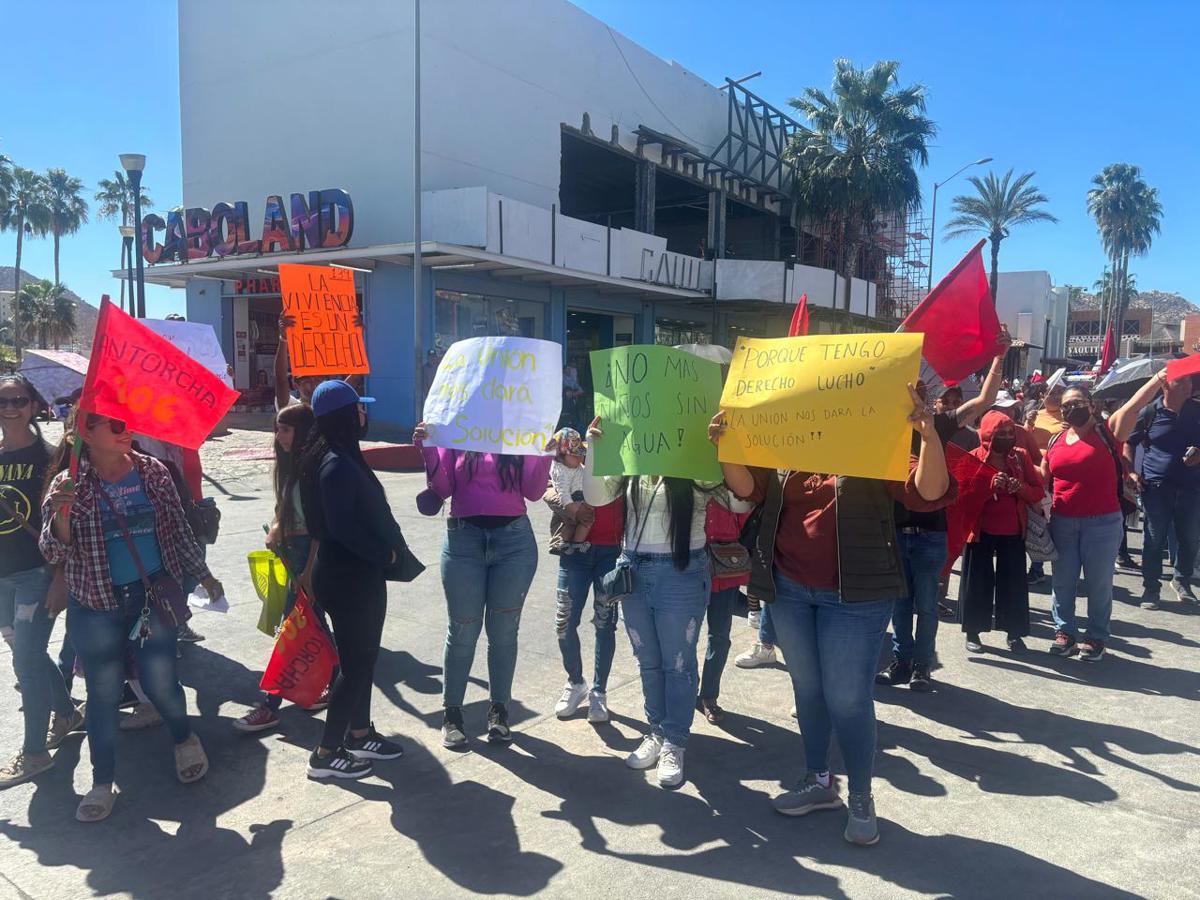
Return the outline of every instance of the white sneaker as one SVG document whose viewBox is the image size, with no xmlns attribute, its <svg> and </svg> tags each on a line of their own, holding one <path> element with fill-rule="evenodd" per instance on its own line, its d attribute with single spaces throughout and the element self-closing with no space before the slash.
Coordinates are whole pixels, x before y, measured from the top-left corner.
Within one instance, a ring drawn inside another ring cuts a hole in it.
<svg viewBox="0 0 1200 900">
<path fill-rule="evenodd" d="M 761 625 L 762 614 L 761 610 L 749 610 L 747 616 L 747 624 L 749 628 L 756 632 L 760 631 Z"/>
<path fill-rule="evenodd" d="M 685 748 L 664 741 L 661 750 L 658 762 L 657 779 L 660 786 L 665 788 L 678 786 L 683 780 L 683 773 Z"/>
<path fill-rule="evenodd" d="M 663 738 L 655 734 L 647 734 L 637 749 L 627 756 L 625 761 L 627 766 L 636 770 L 645 770 L 655 765 L 658 761 L 663 748 Z"/>
<path fill-rule="evenodd" d="M 738 655 L 735 659 L 735 666 L 742 668 L 753 668 L 775 663 L 777 659 L 774 646 L 766 646 L 756 641 L 749 649 Z"/>
<path fill-rule="evenodd" d="M 609 714 L 606 699 L 606 693 L 602 692 L 592 691 L 589 696 L 589 705 L 587 717 L 588 722 L 593 723 L 600 723 L 609 721 Z"/>
<path fill-rule="evenodd" d="M 589 690 L 586 684 L 575 684 L 567 682 L 555 707 L 555 713 L 558 718 L 565 719 L 575 714 L 581 704 L 588 696 Z"/>
</svg>

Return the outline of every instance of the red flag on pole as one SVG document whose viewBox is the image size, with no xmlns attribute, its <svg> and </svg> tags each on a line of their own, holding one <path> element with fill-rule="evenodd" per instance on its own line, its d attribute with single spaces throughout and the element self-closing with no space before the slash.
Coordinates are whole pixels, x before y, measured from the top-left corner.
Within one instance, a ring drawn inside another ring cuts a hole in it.
<svg viewBox="0 0 1200 900">
<path fill-rule="evenodd" d="M 804 292 L 799 300 L 793 315 L 788 332 L 788 337 L 797 336 L 807 336 L 809 329 L 809 320 L 807 294 Z"/>
<path fill-rule="evenodd" d="M 131 431 L 190 449 L 198 449 L 239 395 L 227 386 L 219 377 L 164 338 L 105 300 L 101 304 L 88 371 L 78 406 L 80 410 L 123 420 Z"/>
<path fill-rule="evenodd" d="M 1117 357 L 1117 351 L 1116 340 L 1111 321 L 1106 330 L 1098 374 L 1102 376 L 1111 368 Z"/>
<path fill-rule="evenodd" d="M 990 289 L 981 251 L 985 241 L 981 240 L 939 283 L 909 315 L 900 326 L 899 331 L 924 334 L 923 356 L 944 381 L 961 381 L 994 358 L 1001 329 L 994 305 L 991 300 Z"/>
<path fill-rule="evenodd" d="M 1168 362 L 1166 366 L 1166 376 L 1168 380 L 1175 381 L 1187 376 L 1200 374 L 1200 354 L 1192 354 L 1186 357 Z"/>
</svg>

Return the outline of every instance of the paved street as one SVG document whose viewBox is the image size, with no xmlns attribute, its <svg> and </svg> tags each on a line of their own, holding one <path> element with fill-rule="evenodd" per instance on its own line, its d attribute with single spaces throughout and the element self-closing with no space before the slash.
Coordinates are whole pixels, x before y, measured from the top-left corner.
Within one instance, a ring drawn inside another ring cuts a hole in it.
<svg viewBox="0 0 1200 900">
<path fill-rule="evenodd" d="M 183 648 L 182 679 L 213 767 L 204 782 L 186 788 L 175 781 L 165 728 L 119 735 L 119 804 L 108 823 L 85 827 L 72 818 L 78 798 L 91 784 L 86 743 L 74 738 L 59 749 L 53 773 L 0 794 L 0 897 L 43 898 L 111 894 L 139 897 L 455 897 L 473 894 L 620 897 L 746 897 L 792 895 L 839 897 L 1196 897 L 1200 802 L 1200 618 L 1169 604 L 1155 613 L 1138 609 L 1136 580 L 1120 576 L 1111 653 L 1098 665 L 1049 658 L 1048 587 L 1036 587 L 1034 636 L 1024 657 L 993 649 L 968 659 L 957 626 L 942 624 L 935 693 L 879 688 L 880 745 L 876 789 L 883 841 L 867 850 L 843 842 L 841 811 L 788 820 L 771 812 L 767 797 L 804 771 L 785 670 L 726 669 L 722 702 L 730 713 L 721 729 L 696 720 L 683 788 L 668 793 L 620 762 L 641 733 L 640 689 L 628 643 L 621 633 L 609 697 L 614 721 L 602 727 L 554 718 L 552 709 L 563 680 L 552 623 L 556 561 L 544 554 L 526 606 L 514 696 L 515 745 L 501 750 L 476 742 L 467 754 L 445 751 L 439 742 L 441 654 L 446 614 L 436 566 L 443 522 L 418 516 L 412 500 L 424 481 L 414 474 L 382 477 L 413 550 L 432 568 L 412 585 L 390 585 L 390 611 L 376 677 L 375 724 L 405 742 L 405 759 L 377 764 L 377 776 L 351 786 L 306 781 L 304 758 L 319 736 L 320 717 L 285 706 L 283 728 L 260 737 L 236 735 L 230 724 L 252 704 L 271 642 L 253 628 L 260 606 L 249 583 L 244 554 L 259 547 L 270 509 L 269 462 L 224 456 L 231 449 L 268 443 L 268 434 L 236 430 L 211 442 L 205 453 L 225 520 L 210 560 L 230 595 L 230 614 L 199 614 L 193 624 L 208 640 Z M 0 663 L 0 717 L 5 755 L 17 748 L 20 716 L 7 658 Z M 481 645 L 468 695 L 467 724 L 474 735 L 484 731 L 486 673 Z M 734 655 L 754 640 L 741 617 L 734 624 Z M 548 517 L 540 506 L 531 511 L 537 532 L 544 535 Z"/>
</svg>

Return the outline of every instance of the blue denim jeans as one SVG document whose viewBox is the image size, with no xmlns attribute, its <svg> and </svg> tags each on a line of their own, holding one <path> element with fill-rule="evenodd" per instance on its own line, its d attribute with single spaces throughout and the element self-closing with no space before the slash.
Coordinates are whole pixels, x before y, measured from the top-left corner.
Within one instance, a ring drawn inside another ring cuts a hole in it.
<svg viewBox="0 0 1200 900">
<path fill-rule="evenodd" d="M 731 644 L 730 638 L 734 608 L 740 592 L 739 587 L 732 587 L 719 591 L 714 591 L 710 594 L 707 611 L 707 645 L 700 685 L 699 695 L 701 699 L 713 701 L 719 699 L 721 678 L 728 656 Z"/>
<path fill-rule="evenodd" d="M 877 737 L 873 688 L 880 646 L 893 610 L 893 600 L 843 603 L 836 591 L 810 589 L 775 570 L 777 596 L 771 610 L 776 630 L 792 680 L 799 724 L 804 744 L 808 772 L 828 771 L 831 736 L 837 735 L 852 792 L 870 792 Z"/>
<path fill-rule="evenodd" d="M 614 566 L 620 551 L 617 545 L 592 545 L 588 552 L 559 556 L 555 625 L 563 665 L 571 684 L 584 684 L 581 645 L 578 630 L 590 591 L 593 597 L 594 659 L 592 691 L 605 692 L 615 652 L 615 632 L 619 616 L 619 603 L 601 602 L 601 580 Z"/>
<path fill-rule="evenodd" d="M 775 629 L 770 610 L 772 604 L 767 603 L 763 603 L 761 609 L 759 636 L 759 643 L 766 645 L 774 646 L 777 642 L 777 638 Z"/>
<path fill-rule="evenodd" d="M 24 722 L 24 751 L 31 754 L 44 752 L 48 726 L 51 711 L 69 715 L 74 708 L 61 672 L 49 656 L 48 645 L 54 622 L 47 613 L 45 601 L 52 574 L 48 567 L 40 566 L 0 577 L 0 599 L 13 606 L 13 667 L 20 685 Z"/>
<path fill-rule="evenodd" d="M 1108 641 L 1112 607 L 1114 567 L 1123 531 L 1123 517 L 1119 511 L 1105 515 L 1086 517 L 1051 516 L 1049 530 L 1059 555 L 1052 568 L 1052 616 L 1058 629 L 1077 639 L 1077 630 L 1075 609 L 1077 583 L 1082 568 L 1085 592 L 1088 602 L 1088 637 L 1100 641 Z"/>
<path fill-rule="evenodd" d="M 634 573 L 634 591 L 623 603 L 626 628 L 639 669 L 643 689 L 645 713 L 652 732 L 679 747 L 686 746 L 695 710 L 698 684 L 697 648 L 700 625 L 704 617 L 711 589 L 711 573 L 706 551 L 702 549 L 691 552 L 687 569 L 676 570 L 671 554 L 637 554 L 633 557 Z"/>
<path fill-rule="evenodd" d="M 903 664 L 929 667 L 933 663 L 938 625 L 937 605 L 940 574 L 948 555 L 946 532 L 929 531 L 911 534 L 902 532 L 897 534 L 898 544 L 904 564 L 908 586 L 908 596 L 897 599 L 892 618 L 894 657 Z"/>
<path fill-rule="evenodd" d="M 1160 582 L 1163 568 L 1162 553 L 1168 546 L 1173 525 L 1177 544 L 1174 560 L 1175 573 L 1174 580 L 1187 585 L 1192 580 L 1200 539 L 1200 488 L 1181 485 L 1170 481 L 1145 484 L 1141 499 L 1145 517 L 1144 541 L 1142 564 L 1143 586 L 1147 593 L 1157 595 L 1160 591 Z"/>
<path fill-rule="evenodd" d="M 516 663 L 518 632 L 522 608 L 537 567 L 538 555 L 536 542 L 528 518 L 523 516 L 506 525 L 494 528 L 482 528 L 458 518 L 449 518 L 441 559 L 441 572 L 448 610 L 448 626 L 444 657 L 444 706 L 455 707 L 462 706 L 480 632 L 486 627 L 488 643 L 487 660 L 490 698 L 493 703 L 509 704 Z"/>
<path fill-rule="evenodd" d="M 183 690 L 178 680 L 176 662 L 177 628 L 156 609 L 151 608 L 150 633 L 145 642 L 129 639 L 130 632 L 139 617 L 146 592 L 140 583 L 113 588 L 122 606 L 117 612 L 99 611 L 81 605 L 72 597 L 67 612 L 67 627 L 76 651 L 83 665 L 87 689 L 86 727 L 92 763 L 94 784 L 112 784 L 115 768 L 115 742 L 118 720 L 118 707 L 126 677 L 126 651 L 131 648 L 136 660 L 141 686 L 164 720 L 175 743 L 181 743 L 191 735 Z"/>
</svg>

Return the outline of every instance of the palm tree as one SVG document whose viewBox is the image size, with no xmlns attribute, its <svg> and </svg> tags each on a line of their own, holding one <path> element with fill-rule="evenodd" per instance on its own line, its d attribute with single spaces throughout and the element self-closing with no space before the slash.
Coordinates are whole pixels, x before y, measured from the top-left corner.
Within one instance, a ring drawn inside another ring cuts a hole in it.
<svg viewBox="0 0 1200 900">
<path fill-rule="evenodd" d="M 864 70 L 856 68 L 848 59 L 836 60 L 831 95 L 812 87 L 788 103 L 808 120 L 811 127 L 797 130 L 785 155 L 797 168 L 794 202 L 798 214 L 834 222 L 846 249 L 842 266 L 845 279 L 844 308 L 850 309 L 851 278 L 856 268 L 859 249 L 878 228 L 880 219 L 903 216 L 920 207 L 921 197 L 916 167 L 928 164 L 927 141 L 936 134 L 936 126 L 926 115 L 925 87 L 919 83 L 903 87 L 898 84 L 898 61 L 881 61 Z"/>
<path fill-rule="evenodd" d="M 29 341 L 36 340 L 40 348 L 45 349 L 50 342 L 57 351 L 61 342 L 72 338 L 75 330 L 75 303 L 66 293 L 65 285 L 51 283 L 48 279 L 26 284 L 22 289 L 20 295 L 21 304 L 19 314 L 16 318 L 16 330 Z"/>
<path fill-rule="evenodd" d="M 52 168 L 47 170 L 45 177 L 47 185 L 47 198 L 50 211 L 50 231 L 53 236 L 54 280 L 56 284 L 60 282 L 60 241 L 62 236 L 76 233 L 88 220 L 89 207 L 87 201 L 79 194 L 83 189 L 83 184 L 80 179 L 68 175 L 62 168 Z"/>
<path fill-rule="evenodd" d="M 113 179 L 101 179 L 98 183 L 99 188 L 94 198 L 98 204 L 97 214 L 100 219 L 110 220 L 120 216 L 121 225 L 137 225 L 132 221 L 134 214 L 134 195 L 132 186 L 123 172 L 116 170 Z M 141 199 L 143 211 L 148 210 L 154 205 L 144 185 L 141 190 Z"/>
<path fill-rule="evenodd" d="M 1109 164 L 1092 181 L 1093 187 L 1087 193 L 1087 209 L 1095 220 L 1109 261 L 1109 268 L 1115 275 L 1107 284 L 1108 291 L 1103 300 L 1101 321 L 1122 321 L 1130 298 L 1128 265 L 1130 256 L 1142 256 L 1148 252 L 1154 237 L 1161 229 L 1162 206 L 1158 200 L 1157 189 L 1149 187 L 1142 177 L 1139 167 L 1126 163 Z"/>
<path fill-rule="evenodd" d="M 21 291 L 21 263 L 24 236 L 43 236 L 48 232 L 50 224 L 50 210 L 47 203 L 45 178 L 37 172 L 15 165 L 11 173 L 11 186 L 0 209 L 0 231 L 12 229 L 16 232 L 16 253 L 13 318 L 18 320 Z M 21 348 L 21 328 L 16 328 L 15 349 L 19 357 Z"/>
<path fill-rule="evenodd" d="M 1038 207 L 1048 202 L 1046 196 L 1030 183 L 1036 172 L 1026 172 L 1013 181 L 1011 168 L 1001 180 L 990 170 L 984 179 L 974 176 L 968 179 L 977 192 L 977 196 L 959 195 L 952 200 L 952 207 L 957 216 L 947 223 L 947 240 L 981 232 L 989 238 L 991 253 L 990 290 L 994 306 L 997 298 L 999 252 L 1002 241 L 1009 236 L 1011 227 L 1040 221 L 1058 222 L 1054 216 Z"/>
</svg>

